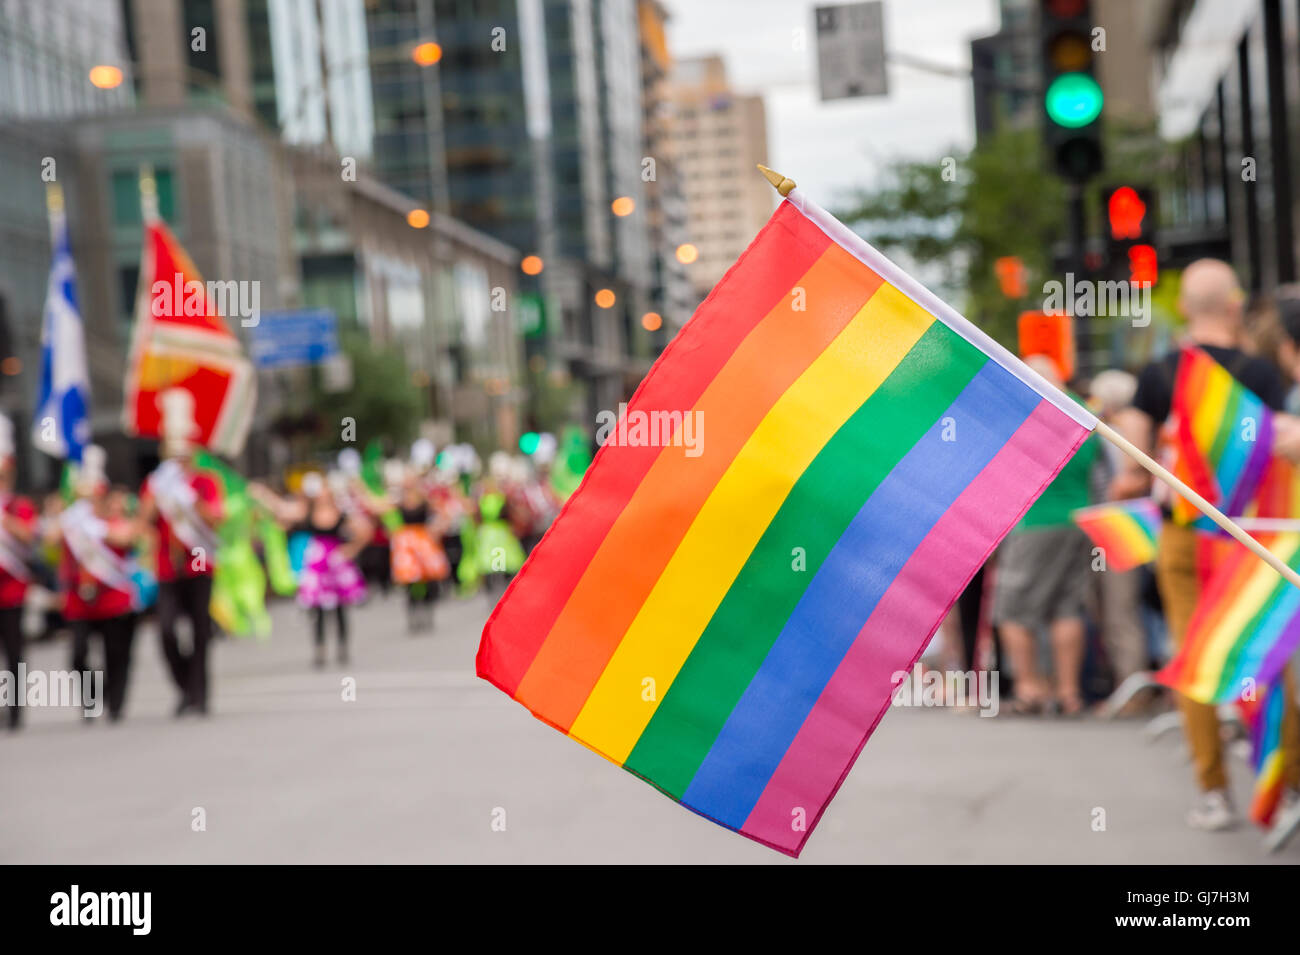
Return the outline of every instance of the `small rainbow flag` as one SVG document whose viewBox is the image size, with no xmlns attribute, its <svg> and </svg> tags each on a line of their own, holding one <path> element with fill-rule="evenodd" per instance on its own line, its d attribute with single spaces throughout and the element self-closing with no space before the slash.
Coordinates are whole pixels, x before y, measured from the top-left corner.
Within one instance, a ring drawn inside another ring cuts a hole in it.
<svg viewBox="0 0 1300 955">
<path fill-rule="evenodd" d="M 1269 408 L 1202 349 L 1187 345 L 1182 350 L 1172 398 L 1173 438 L 1177 456 L 1173 472 L 1228 516 L 1242 515 L 1255 495 L 1272 457 L 1272 414 Z M 1207 530 L 1215 527 L 1188 502 L 1176 495 L 1173 502 L 1174 519 L 1181 523 L 1204 523 Z"/>
<path fill-rule="evenodd" d="M 1250 819 L 1262 828 L 1270 825 L 1283 791 L 1281 733 L 1285 703 L 1285 696 L 1280 687 L 1261 688 L 1256 699 L 1239 701 L 1238 707 L 1244 724 L 1249 731 L 1252 745 L 1252 763 L 1256 776 L 1249 814 Z"/>
<path fill-rule="evenodd" d="M 1108 569 L 1120 572 L 1129 570 L 1152 561 L 1156 554 L 1156 544 L 1161 522 L 1160 508 L 1152 498 L 1143 498 L 1102 504 L 1074 511 L 1072 516 L 1075 522 L 1104 553 Z"/>
<path fill-rule="evenodd" d="M 1227 552 L 1203 589 L 1181 649 L 1156 678 L 1192 699 L 1214 705 L 1238 700 L 1245 689 L 1273 683 L 1300 640 L 1300 591 L 1243 547 Z M 1252 535 L 1293 568 L 1300 569 L 1300 532 Z"/>
<path fill-rule="evenodd" d="M 1097 421 L 795 189 L 654 365 L 623 413 L 629 424 L 613 434 L 649 434 L 646 421 L 676 420 L 668 441 L 608 441 L 485 625 L 477 672 L 553 726 L 705 817 L 784 853 L 796 856 L 947 610 L 983 561 L 1089 434 Z M 694 444 L 676 440 L 691 415 Z"/>
</svg>

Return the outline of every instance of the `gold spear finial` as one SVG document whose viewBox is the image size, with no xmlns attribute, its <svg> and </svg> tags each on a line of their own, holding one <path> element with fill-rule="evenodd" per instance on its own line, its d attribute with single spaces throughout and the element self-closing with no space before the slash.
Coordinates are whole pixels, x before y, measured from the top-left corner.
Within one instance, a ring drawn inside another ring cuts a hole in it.
<svg viewBox="0 0 1300 955">
<path fill-rule="evenodd" d="M 773 170 L 759 163 L 757 167 L 762 174 L 783 198 L 788 196 L 791 191 L 796 188 L 796 183 L 792 180 Z"/>
</svg>

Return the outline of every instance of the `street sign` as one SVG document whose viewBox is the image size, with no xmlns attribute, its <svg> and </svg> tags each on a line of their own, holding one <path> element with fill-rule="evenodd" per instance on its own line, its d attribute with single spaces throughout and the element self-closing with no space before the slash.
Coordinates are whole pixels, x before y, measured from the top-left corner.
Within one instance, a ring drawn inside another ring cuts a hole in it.
<svg viewBox="0 0 1300 955">
<path fill-rule="evenodd" d="M 888 95 L 885 55 L 882 0 L 864 2 L 815 8 L 820 96 L 821 101 Z"/>
<path fill-rule="evenodd" d="M 258 368 L 284 368 L 316 364 L 337 355 L 339 351 L 336 316 L 331 310 L 323 308 L 310 308 L 263 313 L 257 324 L 252 326 L 251 357 Z"/>
</svg>

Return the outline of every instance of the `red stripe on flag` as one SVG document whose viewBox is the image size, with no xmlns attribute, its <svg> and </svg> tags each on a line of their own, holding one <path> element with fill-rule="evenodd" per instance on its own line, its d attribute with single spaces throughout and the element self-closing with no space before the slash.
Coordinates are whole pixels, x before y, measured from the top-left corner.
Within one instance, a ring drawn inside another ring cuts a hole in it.
<svg viewBox="0 0 1300 955">
<path fill-rule="evenodd" d="M 512 696 L 557 619 L 568 598 L 619 514 L 629 501 L 663 448 L 607 445 L 599 449 L 582 482 L 487 621 L 477 658 L 477 673 Z M 794 286 L 830 245 L 830 238 L 790 205 L 783 202 L 763 229 L 657 361 L 628 404 L 629 411 L 683 410 L 691 409 L 740 344 Z M 785 239 L 768 236 L 773 229 L 789 233 Z M 602 463 L 608 453 L 618 453 L 619 461 Z"/>
</svg>

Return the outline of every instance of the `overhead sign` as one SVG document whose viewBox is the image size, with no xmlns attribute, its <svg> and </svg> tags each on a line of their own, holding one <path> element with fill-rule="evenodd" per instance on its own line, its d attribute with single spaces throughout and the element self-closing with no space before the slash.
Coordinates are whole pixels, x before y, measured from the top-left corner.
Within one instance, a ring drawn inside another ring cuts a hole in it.
<svg viewBox="0 0 1300 955">
<path fill-rule="evenodd" d="M 336 317 L 333 311 L 325 308 L 311 308 L 262 313 L 259 322 L 252 327 L 251 356 L 258 368 L 283 368 L 316 364 L 336 356 L 339 352 Z"/>
<path fill-rule="evenodd" d="M 885 55 L 882 0 L 815 8 L 820 99 L 824 101 L 888 95 Z"/>
</svg>

